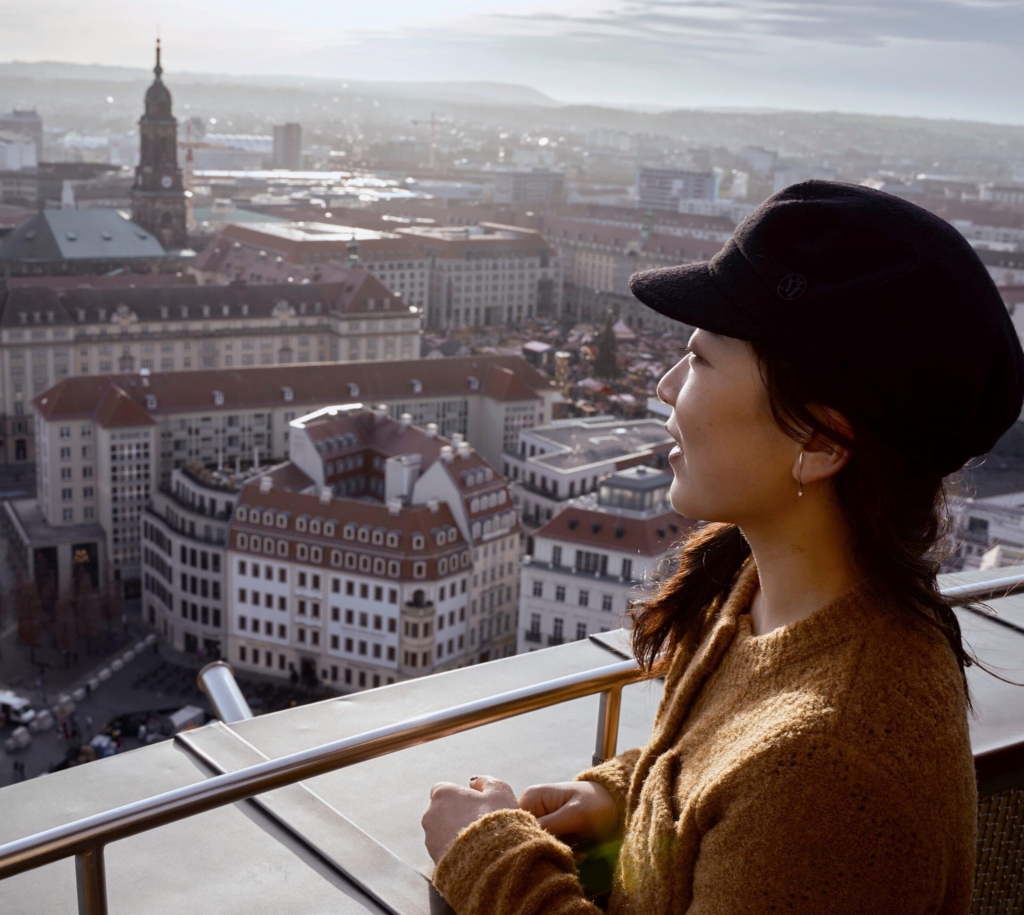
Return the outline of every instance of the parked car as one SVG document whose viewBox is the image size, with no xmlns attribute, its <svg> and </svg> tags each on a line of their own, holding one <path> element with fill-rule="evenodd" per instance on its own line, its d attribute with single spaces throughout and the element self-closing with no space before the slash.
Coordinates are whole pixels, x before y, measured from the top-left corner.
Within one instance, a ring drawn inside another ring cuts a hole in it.
<svg viewBox="0 0 1024 915">
<path fill-rule="evenodd" d="M 28 725 L 35 717 L 36 713 L 28 700 L 9 690 L 0 690 L 0 716 L 4 723 L 12 722 L 18 725 Z"/>
</svg>

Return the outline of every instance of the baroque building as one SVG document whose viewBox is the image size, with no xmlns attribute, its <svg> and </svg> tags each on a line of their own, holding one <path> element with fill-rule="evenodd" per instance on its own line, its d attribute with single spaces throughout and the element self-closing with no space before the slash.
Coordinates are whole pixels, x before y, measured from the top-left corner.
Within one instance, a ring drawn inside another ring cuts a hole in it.
<svg viewBox="0 0 1024 915">
<path fill-rule="evenodd" d="M 146 93 L 144 114 L 139 120 L 140 146 L 140 159 L 131 193 L 132 207 L 132 220 L 154 235 L 167 250 L 179 250 L 187 247 L 187 201 L 182 173 L 177 161 L 177 122 L 172 113 L 172 99 L 169 91 L 162 81 L 161 50 L 158 38 L 156 50 L 155 80 Z"/>
</svg>

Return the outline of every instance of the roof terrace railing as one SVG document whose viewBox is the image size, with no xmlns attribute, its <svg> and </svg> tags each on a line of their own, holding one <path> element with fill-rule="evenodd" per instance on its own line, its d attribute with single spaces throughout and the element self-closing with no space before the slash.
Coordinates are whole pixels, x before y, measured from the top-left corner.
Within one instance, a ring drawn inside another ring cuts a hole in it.
<svg viewBox="0 0 1024 915">
<path fill-rule="evenodd" d="M 259 794 L 436 739 L 553 705 L 595 694 L 601 694 L 594 762 L 612 757 L 616 754 L 622 687 L 644 678 L 635 659 L 627 659 L 595 669 L 554 679 L 425 714 L 225 774 L 68 823 L 0 846 L 0 880 L 69 857 L 75 856 L 79 915 L 107 915 L 104 849 L 107 844 Z M 943 595 L 958 606 L 1024 593 L 1024 574 L 945 589 Z M 235 721 L 245 716 L 245 701 L 233 693 L 230 683 L 219 683 Z M 217 671 L 217 682 L 224 680 L 223 671 Z"/>
</svg>

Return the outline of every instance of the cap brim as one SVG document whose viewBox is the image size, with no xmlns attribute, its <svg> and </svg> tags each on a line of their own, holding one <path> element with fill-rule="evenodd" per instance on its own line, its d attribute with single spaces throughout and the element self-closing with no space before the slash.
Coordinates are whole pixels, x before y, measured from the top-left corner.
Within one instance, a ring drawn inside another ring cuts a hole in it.
<svg viewBox="0 0 1024 915">
<path fill-rule="evenodd" d="M 757 330 L 750 320 L 721 290 L 713 275 L 708 262 L 653 269 L 634 274 L 629 281 L 630 291 L 643 304 L 674 321 L 726 336 L 749 340 L 756 336 Z"/>
</svg>

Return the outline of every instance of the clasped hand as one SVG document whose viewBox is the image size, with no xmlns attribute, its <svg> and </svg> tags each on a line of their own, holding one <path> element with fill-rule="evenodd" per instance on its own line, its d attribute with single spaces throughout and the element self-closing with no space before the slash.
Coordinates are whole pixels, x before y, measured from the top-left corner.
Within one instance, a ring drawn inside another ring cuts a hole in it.
<svg viewBox="0 0 1024 915">
<path fill-rule="evenodd" d="M 599 842 L 610 837 L 616 827 L 617 821 L 615 800 L 607 789 L 595 782 L 579 781 L 533 786 L 526 789 L 518 799 L 508 783 L 488 776 L 478 776 L 471 779 L 468 788 L 445 782 L 434 784 L 430 796 L 430 804 L 421 821 L 424 830 L 426 848 L 436 864 L 462 830 L 487 814 L 505 809 L 523 809 L 537 816 L 540 825 L 553 835 L 571 844 Z"/>
</svg>

